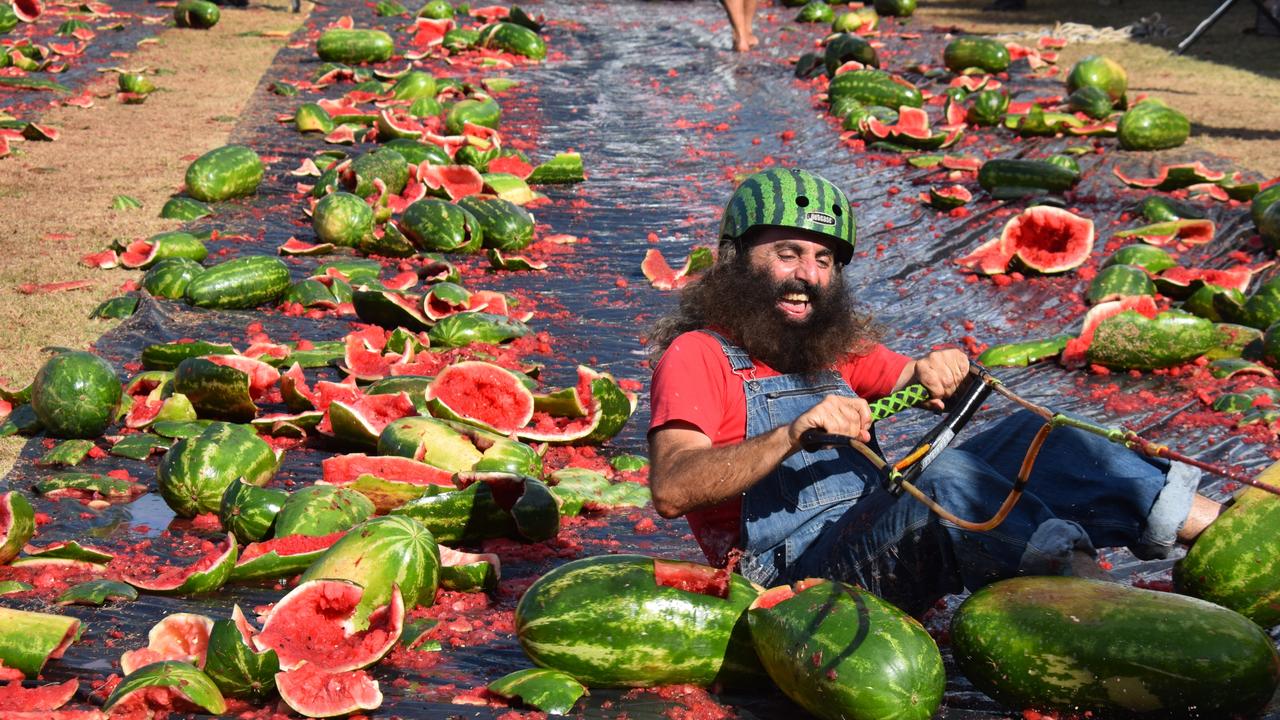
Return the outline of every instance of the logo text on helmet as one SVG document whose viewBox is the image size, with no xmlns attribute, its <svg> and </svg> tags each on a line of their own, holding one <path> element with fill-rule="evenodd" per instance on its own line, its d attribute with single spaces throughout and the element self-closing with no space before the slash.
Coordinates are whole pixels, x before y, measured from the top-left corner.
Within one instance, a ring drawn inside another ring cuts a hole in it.
<svg viewBox="0 0 1280 720">
<path fill-rule="evenodd" d="M 833 226 L 837 223 L 834 217 L 825 213 L 812 211 L 805 213 L 805 219 L 822 225 Z"/>
</svg>

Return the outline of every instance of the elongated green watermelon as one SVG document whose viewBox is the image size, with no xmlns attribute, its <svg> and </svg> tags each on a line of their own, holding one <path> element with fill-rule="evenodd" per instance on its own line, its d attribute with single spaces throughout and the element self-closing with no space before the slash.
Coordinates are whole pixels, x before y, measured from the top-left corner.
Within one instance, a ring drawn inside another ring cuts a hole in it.
<svg viewBox="0 0 1280 720">
<path fill-rule="evenodd" d="M 346 488 L 323 485 L 316 485 L 296 490 L 283 502 L 275 519 L 273 533 L 278 537 L 297 535 L 320 537 L 347 530 L 371 517 L 375 509 L 371 501 L 359 493 Z"/>
<path fill-rule="evenodd" d="M 918 88 L 909 82 L 897 76 L 875 69 L 862 69 L 843 73 L 833 79 L 828 88 L 829 99 L 834 104 L 839 98 L 850 97 L 866 105 L 877 105 L 896 109 L 902 106 L 923 107 L 923 97 Z"/>
<path fill-rule="evenodd" d="M 101 435 L 114 418 L 122 396 L 121 384 L 114 371 L 106 361 L 90 352 L 74 351 L 59 354 L 47 361 L 38 373 L 32 385 L 31 407 L 50 436 L 70 438 L 91 438 Z"/>
<path fill-rule="evenodd" d="M 204 268 L 197 262 L 186 258 L 166 258 L 156 263 L 145 273 L 141 282 L 142 288 L 152 296 L 176 300 L 184 298 L 187 288 L 193 278 L 204 272 Z"/>
<path fill-rule="evenodd" d="M 522 250 L 532 242 L 535 224 L 534 218 L 528 211 L 506 200 L 490 197 L 473 196 L 462 197 L 457 204 L 475 217 L 482 230 L 484 247 L 494 248 L 506 252 L 512 252 Z"/>
<path fill-rule="evenodd" d="M 229 260 L 209 268 L 191 280 L 187 288 L 186 297 L 190 304 L 200 307 L 220 309 L 244 309 L 278 300 L 289 287 L 290 277 L 288 266 L 279 258 L 267 256 L 245 256 Z"/>
<path fill-rule="evenodd" d="M 479 543 L 484 540 L 503 537 L 526 542 L 540 542 L 555 537 L 559 530 L 559 510 L 555 496 L 546 485 L 537 479 L 511 473 L 486 472 L 465 474 L 472 482 L 463 489 L 426 495 L 406 503 L 392 511 L 392 515 L 404 515 L 420 522 L 441 542 Z"/>
<path fill-rule="evenodd" d="M 324 32 L 316 42 L 316 54 L 323 61 L 350 64 L 359 64 L 373 62 L 383 62 L 389 60 L 395 52 L 394 42 L 390 35 L 380 30 L 360 29 L 331 29 Z"/>
<path fill-rule="evenodd" d="M 1010 55 L 1005 45 L 996 39 L 968 36 L 964 36 L 955 39 L 948 43 L 944 50 L 944 63 L 948 70 L 958 73 L 973 68 L 989 73 L 998 73 L 1008 69 L 1010 62 Z"/>
<path fill-rule="evenodd" d="M 497 128 L 501 118 L 501 109 L 497 102 L 489 97 L 462 99 L 451 106 L 445 117 L 445 126 L 448 133 L 454 135 L 462 134 L 466 123 L 489 128 Z"/>
<path fill-rule="evenodd" d="M 1183 114 L 1154 99 L 1147 99 L 1129 109 L 1121 118 L 1117 127 L 1120 146 L 1127 150 L 1160 150 L 1181 146 L 1190 135 L 1190 122 Z"/>
<path fill-rule="evenodd" d="M 405 209 L 398 224 L 401 230 L 417 247 L 428 251 L 466 253 L 474 252 L 480 249 L 484 240 L 483 229 L 478 220 L 465 208 L 443 200 L 430 198 L 414 202 Z"/>
<path fill-rule="evenodd" d="M 1021 188 L 1042 189 L 1051 192 L 1061 192 L 1071 188 L 1079 180 L 1079 174 L 1050 162 L 1039 160 L 1002 159 L 998 158 L 986 161 L 979 170 L 978 176 L 979 184 L 990 193 L 1001 188 Z"/>
<path fill-rule="evenodd" d="M 1268 703 L 1280 682 L 1280 656 L 1266 633 L 1236 612 L 1190 597 L 1071 577 L 1025 577 L 996 582 L 972 594 L 954 614 L 950 635 L 957 665 L 978 688 L 1012 709 L 1055 710 L 1108 717 L 1135 716 L 1158 718 L 1221 718 L 1256 713 Z"/>
<path fill-rule="evenodd" d="M 644 687 L 674 683 L 709 684 L 717 679 L 730 683 L 747 677 L 759 683 L 759 669 L 744 617 L 748 605 L 758 596 L 758 590 L 743 577 L 692 563 L 659 560 L 637 555 L 614 555 L 580 559 L 565 564 L 540 577 L 525 593 L 516 607 L 515 626 L 521 645 L 534 664 L 566 672 L 590 687 Z M 680 586 L 708 590 L 699 593 Z"/>
<path fill-rule="evenodd" d="M 1236 497 L 1235 502 L 1206 529 L 1175 568 L 1174 579 L 1178 590 L 1241 612 L 1264 628 L 1280 624 L 1280 557 L 1273 551 L 1275 539 L 1280 533 L 1280 499 L 1260 489 L 1248 489 Z M 1280 478 L 1280 463 L 1269 467 L 1256 479 L 1275 485 Z"/>
<path fill-rule="evenodd" d="M 928 720 L 940 705 L 946 681 L 941 654 L 932 638 L 920 623 L 889 603 L 864 590 L 840 582 L 806 581 L 804 589 L 774 588 L 759 596 L 748 613 L 753 645 L 764 668 L 784 694 L 816 716 L 828 720 Z"/>
<path fill-rule="evenodd" d="M 262 180 L 264 169 L 261 159 L 252 149 L 239 145 L 227 145 L 210 151 L 193 161 L 186 171 L 185 180 L 187 192 L 195 199 L 207 202 L 216 202 L 254 194 Z"/>
</svg>

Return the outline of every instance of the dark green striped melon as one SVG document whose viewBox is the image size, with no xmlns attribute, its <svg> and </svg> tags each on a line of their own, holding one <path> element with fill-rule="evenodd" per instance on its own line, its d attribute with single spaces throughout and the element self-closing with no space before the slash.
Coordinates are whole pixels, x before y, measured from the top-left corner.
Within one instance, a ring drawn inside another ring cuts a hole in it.
<svg viewBox="0 0 1280 720">
<path fill-rule="evenodd" d="M 445 127 L 447 132 L 452 135 L 462 135 L 466 123 L 489 128 L 497 128 L 501 118 L 501 109 L 497 102 L 488 97 L 462 99 L 451 106 L 445 117 Z"/>
<path fill-rule="evenodd" d="M 238 605 L 233 607 L 232 619 L 224 619 L 215 621 L 209 635 L 204 671 L 224 696 L 261 701 L 271 696 L 275 687 L 274 674 L 280 670 L 277 654 L 269 649 L 258 651 L 254 645 L 252 638 L 254 631 Z"/>
<path fill-rule="evenodd" d="M 759 665 L 750 643 L 745 612 L 759 591 L 743 577 L 692 563 L 659 560 L 637 555 L 613 555 L 579 559 L 560 566 L 539 578 L 524 594 L 516 607 L 515 628 L 522 648 L 535 664 L 567 673 L 590 687 L 643 687 L 679 683 L 706 685 L 718 680 L 730 683 L 748 676 L 758 682 Z M 726 597 L 683 589 L 679 586 L 722 591 Z"/>
<path fill-rule="evenodd" d="M 468 253 L 479 251 L 484 239 L 483 228 L 473 215 L 463 207 L 440 199 L 429 198 L 414 202 L 405 209 L 398 223 L 399 229 L 419 248 L 426 251 Z"/>
<path fill-rule="evenodd" d="M 248 147 L 237 145 L 227 145 L 210 151 L 193 161 L 186 171 L 185 180 L 187 192 L 195 199 L 207 202 L 216 202 L 254 194 L 262 179 L 265 168 L 257 153 Z"/>
<path fill-rule="evenodd" d="M 474 216 L 481 229 L 484 247 L 509 252 L 522 250 L 532 242 L 535 224 L 533 216 L 523 208 L 509 201 L 494 197 L 483 197 L 472 195 L 460 199 L 457 204 Z"/>
<path fill-rule="evenodd" d="M 215 422 L 195 437 L 180 440 L 162 458 L 156 473 L 158 491 L 172 510 L 181 517 L 193 517 L 198 514 L 218 512 L 227 487 L 238 478 L 254 485 L 263 485 L 275 474 L 278 460 L 272 448 L 247 426 Z"/>
<path fill-rule="evenodd" d="M 453 163 L 445 150 L 437 145 L 404 138 L 397 138 L 384 143 L 384 147 L 392 149 L 401 154 L 409 164 L 416 165 L 426 162 L 432 165 L 447 165 Z M 439 113 L 438 105 L 435 111 L 426 114 L 435 115 Z"/>
<path fill-rule="evenodd" d="M 367 197 L 375 192 L 374 180 L 381 180 L 387 192 L 397 195 L 403 191 L 408 181 L 409 173 L 406 158 L 395 149 L 384 146 L 356 157 L 348 167 L 340 175 L 340 181 L 346 190 L 362 198 Z"/>
<path fill-rule="evenodd" d="M 910 17 L 915 11 L 917 4 L 917 0 L 875 0 L 874 5 L 875 12 L 881 16 L 900 17 Z"/>
<path fill-rule="evenodd" d="M 1091 55 L 1083 58 L 1074 65 L 1066 80 L 1068 93 L 1072 93 L 1083 87 L 1094 87 L 1105 91 L 1114 105 L 1122 100 L 1127 89 L 1127 75 L 1122 66 L 1107 57 Z"/>
<path fill-rule="evenodd" d="M 932 718 L 941 702 L 946 680 L 942 658 L 936 644 L 920 623 L 889 603 L 860 588 L 839 582 L 821 581 L 810 584 L 797 592 L 785 587 L 771 589 L 758 598 L 748 613 L 752 641 L 762 665 L 782 692 L 817 717 L 827 720 L 925 720 Z"/>
<path fill-rule="evenodd" d="M 504 315 L 481 312 L 465 312 L 451 315 L 440 320 L 433 325 L 428 332 L 433 347 L 463 347 L 473 343 L 498 344 L 528 335 L 532 330 L 524 323 Z"/>
<path fill-rule="evenodd" d="M 1185 115 L 1155 99 L 1147 99 L 1129 109 L 1121 118 L 1117 127 L 1120 146 L 1127 150 L 1160 150 L 1181 146 L 1190 135 L 1190 123 Z"/>
<path fill-rule="evenodd" d="M 315 206 L 312 216 L 312 227 L 320 241 L 346 247 L 356 247 L 373 234 L 375 222 L 374 212 L 365 200 L 354 194 L 346 192 L 333 192 L 322 198 Z"/>
<path fill-rule="evenodd" d="M 1031 160 L 996 158 L 984 162 L 978 173 L 978 180 L 983 189 L 989 192 L 994 192 L 1005 189 L 1034 189 L 1057 193 L 1070 189 L 1079 179 L 1079 173 L 1045 160 Z"/>
<path fill-rule="evenodd" d="M 796 22 L 809 23 L 820 23 L 827 24 L 834 21 L 834 10 L 823 0 L 811 0 L 803 6 L 795 18 Z"/>
<path fill-rule="evenodd" d="M 224 529 L 234 534 L 239 541 L 244 544 L 260 541 L 267 537 L 274 521 L 289 494 L 281 489 L 261 487 L 247 483 L 237 478 L 228 485 L 221 499 L 219 509 L 219 517 Z"/>
<path fill-rule="evenodd" d="M 402 100 L 415 100 L 425 97 L 434 98 L 437 88 L 435 77 L 429 73 L 418 70 L 411 70 L 396 81 L 392 88 L 392 94 L 395 99 Z"/>
<path fill-rule="evenodd" d="M 1280 554 L 1274 552 L 1276 538 L 1280 535 L 1280 498 L 1260 489 L 1250 488 L 1236 496 L 1235 502 L 1203 532 L 1175 568 L 1174 579 L 1178 590 L 1240 612 L 1266 629 L 1280 623 Z M 1258 480 L 1274 485 L 1280 484 L 1280 464 L 1275 464 L 1259 475 Z"/>
<path fill-rule="evenodd" d="M 357 64 L 373 62 L 383 62 L 390 59 L 395 51 L 394 42 L 390 35 L 380 30 L 358 29 L 331 29 L 325 31 L 316 42 L 316 54 L 322 61 L 349 64 Z"/>
<path fill-rule="evenodd" d="M 959 73 L 972 68 L 989 73 L 1003 72 L 1008 69 L 1010 62 L 1009 52 L 1003 43 L 995 39 L 969 36 L 963 36 L 950 41 L 944 49 L 944 63 L 948 70 Z"/>
<path fill-rule="evenodd" d="M 189 303 L 198 307 L 221 309 L 245 309 L 276 301 L 287 291 L 290 283 L 289 267 L 277 257 L 265 256 L 242 256 L 210 267 L 192 279 L 187 288 L 186 297 Z"/>
<path fill-rule="evenodd" d="M 507 472 L 477 472 L 459 474 L 471 484 L 459 490 L 429 494 L 410 501 L 392 511 L 392 515 L 403 515 L 419 521 L 441 542 L 472 544 L 495 538 L 506 538 L 526 542 L 541 542 L 555 537 L 559 531 L 559 507 L 555 496 L 545 484 L 535 478 Z"/>
<path fill-rule="evenodd" d="M 1252 199 L 1250 205 L 1250 215 L 1255 224 L 1260 226 L 1263 221 L 1263 217 L 1266 211 L 1273 205 L 1280 204 L 1280 182 L 1257 193 Z"/>
<path fill-rule="evenodd" d="M 208 29 L 216 25 L 220 19 L 220 11 L 217 5 L 207 0 L 179 0 L 174 9 L 174 15 L 175 25 L 180 28 Z"/>
<path fill-rule="evenodd" d="M 1265 707 L 1280 683 L 1280 657 L 1268 635 L 1241 614 L 1202 600 L 1111 583 L 1067 577 L 1023 577 L 996 582 L 972 594 L 953 615 L 950 636 L 957 666 L 978 688 L 1011 709 L 1051 710 L 1104 717 L 1219 718 L 1252 714 Z"/>
<path fill-rule="evenodd" d="M 833 104 L 841 97 L 852 98 L 866 105 L 876 105 L 896 109 L 902 106 L 923 107 L 923 97 L 918 88 L 909 82 L 897 76 L 875 69 L 861 69 L 843 73 L 833 78 L 828 88 L 828 97 Z"/>
<path fill-rule="evenodd" d="M 1119 264 L 1141 267 L 1149 274 L 1156 275 L 1169 268 L 1176 267 L 1177 263 L 1168 252 L 1159 247 L 1142 243 L 1138 243 L 1119 248 L 1104 261 L 1103 268 Z"/>
<path fill-rule="evenodd" d="M 184 298 L 187 288 L 193 278 L 204 272 L 204 268 L 196 261 L 185 258 L 167 258 L 161 260 L 151 267 L 144 275 L 141 282 L 142 288 L 152 296 L 175 300 Z"/>
<path fill-rule="evenodd" d="M 1101 269 L 1091 282 L 1085 296 L 1087 303 L 1092 304 L 1127 297 L 1141 295 L 1156 295 L 1155 285 L 1148 275 L 1146 270 L 1138 266 L 1123 264 L 1113 264 Z"/>
<path fill-rule="evenodd" d="M 323 485 L 316 485 L 299 489 L 290 494 L 282 504 L 279 512 L 275 517 L 273 534 L 278 537 L 301 535 L 317 537 L 347 530 L 371 517 L 375 509 L 373 503 L 362 494 L 346 488 Z"/>
<path fill-rule="evenodd" d="M 44 363 L 32 384 L 31 406 L 49 436 L 64 438 L 91 438 L 100 436 L 115 417 L 122 395 L 121 384 L 110 364 L 90 352 L 74 351 L 59 354 Z"/>
<path fill-rule="evenodd" d="M 970 104 L 966 111 L 966 120 L 970 123 L 981 126 L 992 126 L 1002 122 L 1009 105 L 1009 96 L 1007 92 L 1000 90 L 982 90 L 974 95 Z"/>
<path fill-rule="evenodd" d="M 1217 345 L 1213 321 L 1177 310 L 1165 311 L 1150 319 L 1136 311 L 1129 310 L 1102 320 L 1097 326 L 1087 352 L 1089 362 L 1116 368 L 1148 370 L 1175 366 L 1189 361 L 1207 352 Z"/>
<path fill-rule="evenodd" d="M 833 36 L 826 41 L 823 56 L 823 64 L 829 77 L 835 77 L 837 68 L 850 61 L 856 61 L 872 68 L 879 67 L 879 62 L 877 52 L 867 40 L 851 33 L 840 33 Z"/>
</svg>

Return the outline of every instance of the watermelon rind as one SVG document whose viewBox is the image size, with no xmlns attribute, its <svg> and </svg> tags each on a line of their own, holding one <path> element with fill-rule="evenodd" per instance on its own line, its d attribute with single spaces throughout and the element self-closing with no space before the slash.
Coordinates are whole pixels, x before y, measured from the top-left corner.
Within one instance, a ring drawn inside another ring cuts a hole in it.
<svg viewBox="0 0 1280 720">
<path fill-rule="evenodd" d="M 534 412 L 533 394 L 509 371 L 497 365 L 481 361 L 466 361 L 452 364 L 439 373 L 427 390 L 427 402 L 433 416 L 473 424 L 485 429 L 505 434 L 515 431 L 528 423 Z M 449 398 L 453 398 L 456 406 L 459 399 L 468 399 L 473 406 L 450 407 Z"/>
<path fill-rule="evenodd" d="M 11 491 L 0 495 L 0 565 L 7 564 L 19 555 L 34 533 L 35 528 L 34 511 L 28 500 L 20 493 Z"/>
<path fill-rule="evenodd" d="M 352 529 L 315 561 L 301 576 L 300 582 L 325 579 L 351 581 L 364 588 L 364 594 L 351 617 L 351 627 L 358 631 L 368 627 L 370 613 L 390 602 L 397 587 L 406 608 L 433 605 L 439 583 L 440 555 L 436 540 L 428 529 L 408 516 L 388 515 L 363 522 Z"/>
<path fill-rule="evenodd" d="M 229 578 L 229 582 L 245 582 L 292 577 L 303 571 L 337 540 L 338 535 L 317 537 L 310 543 L 313 547 L 302 551 L 285 552 L 280 549 L 280 545 L 292 545 L 297 544 L 288 536 L 276 535 L 272 540 L 265 540 L 248 547 L 242 553 L 247 559 L 239 559 Z M 262 547 L 270 548 L 263 552 Z"/>
<path fill-rule="evenodd" d="M 489 693 L 509 699 L 519 699 L 523 704 L 551 715 L 563 715 L 569 713 L 578 700 L 586 692 L 586 688 L 569 674 L 554 670 L 542 668 L 529 668 L 510 673 L 490 683 L 486 688 Z"/>
<path fill-rule="evenodd" d="M 185 395 L 200 417 L 231 422 L 247 422 L 257 416 L 258 408 L 251 395 L 249 374 L 238 368 L 201 357 L 182 360 L 174 370 L 173 391 Z"/>
<path fill-rule="evenodd" d="M 172 371 L 186 358 L 202 357 L 213 354 L 235 354 L 235 348 L 228 344 L 210 342 L 198 340 L 191 342 L 179 342 L 152 344 L 143 349 L 141 355 L 142 365 L 145 370 L 165 370 Z"/>
<path fill-rule="evenodd" d="M 119 581 L 102 579 L 98 579 L 79 583 L 68 588 L 56 598 L 55 603 L 59 605 L 67 605 L 72 604 L 81 605 L 100 606 L 111 600 L 132 601 L 137 599 L 138 595 L 137 590 L 130 585 Z"/>
<path fill-rule="evenodd" d="M 58 659 L 79 636 L 81 631 L 81 622 L 74 617 L 27 611 L 4 607 L 0 607 L 0 661 L 5 667 L 19 670 L 30 679 L 39 676 L 48 659 Z"/>
<path fill-rule="evenodd" d="M 472 481 L 461 490 L 430 493 L 407 503 L 392 511 L 392 515 L 403 515 L 417 520 L 430 531 L 437 541 L 447 543 L 476 543 L 495 538 L 506 538 L 527 542 L 539 542 L 555 536 L 559 528 L 559 516 L 556 498 L 542 482 L 533 478 L 507 473 L 459 473 L 460 478 L 466 476 Z M 501 494 L 505 501 L 514 495 L 517 499 L 510 508 L 502 506 L 492 489 L 494 485 L 506 486 Z"/>
<path fill-rule="evenodd" d="M 473 215 L 464 208 L 441 199 L 423 199 L 410 204 L 405 210 L 398 223 L 400 230 L 420 249 L 437 252 L 470 253 L 479 250 L 483 242 L 483 229 Z"/>
<path fill-rule="evenodd" d="M 179 0 L 174 9 L 174 17 L 175 25 L 180 28 L 209 29 L 216 25 L 220 19 L 220 11 L 217 5 L 207 0 Z"/>
<path fill-rule="evenodd" d="M 1138 266 L 1123 264 L 1112 264 L 1101 269 L 1091 282 L 1085 296 L 1086 302 L 1092 304 L 1127 297 L 1141 295 L 1156 295 L 1156 289 L 1146 270 Z"/>
<path fill-rule="evenodd" d="M 517 205 L 501 198 L 470 195 L 458 200 L 457 204 L 475 217 L 481 229 L 483 238 L 483 246 L 509 252 L 521 251 L 532 242 L 535 224 L 534 218 L 529 212 Z"/>
<path fill-rule="evenodd" d="M 274 681 L 281 698 L 287 706 L 306 717 L 317 718 L 344 716 L 363 711 L 371 711 L 379 708 L 383 700 L 378 681 L 374 680 L 363 670 L 331 672 L 306 664 L 298 668 L 277 673 Z"/>
<path fill-rule="evenodd" d="M 403 629 L 405 606 L 398 587 L 390 587 L 388 602 L 370 612 L 363 610 L 365 590 L 355 583 L 336 579 L 303 580 L 303 581 L 274 605 L 255 641 L 260 648 L 275 650 L 282 670 L 293 670 L 308 662 L 329 672 L 342 672 L 359 669 L 375 663 L 394 647 Z M 320 627 L 298 628 L 298 622 L 322 623 Z M 364 623 L 357 623 L 354 618 L 359 612 L 364 614 Z M 326 634 L 338 632 L 336 639 Z M 364 646 L 365 639 L 373 644 Z"/>
<path fill-rule="evenodd" d="M 103 710 L 109 712 L 118 704 L 125 701 L 136 692 L 155 687 L 163 688 L 180 696 L 211 714 L 218 715 L 227 711 L 225 700 L 212 680 L 202 671 L 189 663 L 177 661 L 162 661 L 147 665 L 126 676 L 104 702 Z"/>
<path fill-rule="evenodd" d="M 1181 146 L 1190 135 L 1190 123 L 1185 115 L 1156 100 L 1149 99 L 1139 103 L 1124 113 L 1118 124 L 1118 136 L 1121 148 L 1128 150 L 1150 151 L 1167 149 Z"/>
<path fill-rule="evenodd" d="M 860 588 L 838 582 L 819 582 L 769 608 L 755 607 L 748 612 L 752 641 L 762 665 L 784 694 L 816 716 L 828 720 L 872 720 L 882 718 L 925 720 L 932 718 L 941 703 L 946 681 L 942 658 L 935 642 L 920 623 L 889 603 Z"/>
<path fill-rule="evenodd" d="M 289 268 L 281 259 L 273 256 L 243 256 L 212 266 L 191 280 L 187 288 L 186 299 L 193 306 L 216 309 L 246 309 L 278 300 L 288 288 L 290 281 Z"/>
<path fill-rule="evenodd" d="M 1111 59 L 1097 55 L 1089 55 L 1080 60 L 1073 66 L 1066 79 L 1067 93 L 1073 93 L 1083 87 L 1095 87 L 1105 92 L 1113 103 L 1123 101 L 1127 87 L 1127 75 L 1123 67 Z"/>
<path fill-rule="evenodd" d="M 245 482 L 241 479 L 237 478 L 228 485 L 221 499 L 218 514 L 224 529 L 233 533 L 242 544 L 259 541 L 267 537 L 276 517 L 289 495 L 285 490 L 259 487 Z"/>
<path fill-rule="evenodd" d="M 412 416 L 392 421 L 382 432 L 379 437 L 377 453 L 381 455 L 394 455 L 414 459 L 451 472 L 469 470 L 483 455 L 465 435 L 445 421 L 431 417 L 421 416 Z"/>
<path fill-rule="evenodd" d="M 125 577 L 124 580 L 134 587 L 151 593 L 165 595 L 191 595 L 212 592 L 222 587 L 228 580 L 236 563 L 238 547 L 234 534 L 227 534 L 227 547 L 218 557 L 215 563 L 205 570 L 191 572 L 179 582 L 167 584 L 161 584 L 152 580 L 135 577 Z"/>
<path fill-rule="evenodd" d="M 971 36 L 963 36 L 950 41 L 944 49 L 943 60 L 948 70 L 958 73 L 971 69 L 975 69 L 988 73 L 999 73 L 1008 69 L 1010 62 L 1010 55 L 1005 45 L 998 40 Z"/>
<path fill-rule="evenodd" d="M 1151 275 L 1156 275 L 1167 269 L 1177 266 L 1177 261 L 1173 259 L 1168 252 L 1159 247 L 1142 243 L 1138 243 L 1119 248 L 1104 261 L 1102 268 L 1117 264 L 1122 264 L 1136 266 L 1141 268 Z"/>
<path fill-rule="evenodd" d="M 514 23 L 500 21 L 481 30 L 477 41 L 481 47 L 497 49 L 506 52 L 520 55 L 535 60 L 543 60 L 546 55 L 546 45 L 542 38 L 534 31 Z"/>
<path fill-rule="evenodd" d="M 428 332 L 433 347 L 449 348 L 454 347 L 463 347 L 473 343 L 498 344 L 528 335 L 533 331 L 521 321 L 506 316 L 483 312 L 466 312 L 445 317 L 431 326 Z"/>
<path fill-rule="evenodd" d="M 251 647 L 237 621 L 232 619 L 222 619 L 214 622 L 209 638 L 206 662 L 203 669 L 224 696 L 254 700 L 264 700 L 272 694 L 275 688 L 275 675 L 279 670 L 279 662 L 275 652 L 269 649 L 258 651 Z M 236 605 L 234 612 L 247 627 L 247 621 Z"/>
<path fill-rule="evenodd" d="M 348 64 L 359 64 L 373 62 L 383 62 L 390 59 L 395 51 L 394 41 L 387 33 L 379 30 L 359 29 L 335 29 L 326 30 L 317 40 L 315 47 L 317 56 L 323 61 Z"/>
<path fill-rule="evenodd" d="M 1183 559 L 1175 566 L 1174 581 L 1178 590 L 1239 612 L 1265 629 L 1280 623 L 1280 571 L 1275 554 L 1265 551 L 1280 529 L 1280 504 L 1276 497 L 1260 489 L 1249 488 L 1235 497 L 1235 502 L 1201 534 Z M 1280 480 L 1280 464 L 1273 464 L 1257 476 L 1257 480 L 1274 485 Z"/>
<path fill-rule="evenodd" d="M 121 383 L 110 365 L 100 357 L 84 351 L 72 351 L 58 354 L 44 363 L 32 383 L 31 407 L 47 433 L 52 437 L 67 438 L 91 438 L 100 436 L 115 417 L 122 395 Z"/>
<path fill-rule="evenodd" d="M 1015 578 L 994 583 L 974 592 L 954 614 L 949 633 L 957 666 L 981 690 L 1009 708 L 1059 711 L 1108 717 L 1140 715 L 1165 718 L 1250 716 L 1268 704 L 1280 678 L 1280 657 L 1266 632 L 1238 613 L 1195 598 L 1081 578 L 1051 576 Z"/>
<path fill-rule="evenodd" d="M 177 300 L 185 297 L 186 290 L 192 279 L 205 271 L 197 261 L 185 258 L 165 258 L 153 265 L 144 275 L 141 282 L 142 289 L 155 297 Z"/>
<path fill-rule="evenodd" d="M 1107 318 L 1098 324 L 1086 354 L 1089 362 L 1120 369 L 1150 370 L 1171 367 L 1187 362 L 1211 350 L 1217 343 L 1213 322 L 1178 310 L 1164 312 L 1151 319 L 1132 310 Z"/>
<path fill-rule="evenodd" d="M 314 208 L 312 218 L 312 227 L 320 241 L 346 247 L 357 247 L 366 237 L 371 236 L 374 230 L 374 211 L 360 196 L 346 192 L 333 192 L 321 199 Z"/>
<path fill-rule="evenodd" d="M 589 687 L 647 687 L 677 683 L 708 685 L 718 679 L 733 684 L 734 677 L 750 676 L 759 683 L 759 668 L 743 616 L 759 591 L 740 575 L 731 575 L 727 599 L 656 584 L 653 558 L 636 555 L 613 555 L 583 558 L 559 566 L 536 580 L 520 599 L 515 612 L 515 627 L 521 646 L 536 665 L 565 672 Z"/>
</svg>

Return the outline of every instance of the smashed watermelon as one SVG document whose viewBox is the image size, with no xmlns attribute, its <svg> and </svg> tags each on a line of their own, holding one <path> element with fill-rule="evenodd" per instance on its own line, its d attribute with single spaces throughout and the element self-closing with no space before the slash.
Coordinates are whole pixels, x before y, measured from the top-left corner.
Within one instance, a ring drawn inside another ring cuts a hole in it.
<svg viewBox="0 0 1280 720">
<path fill-rule="evenodd" d="M 1000 236 L 981 245 L 968 255 L 955 261 L 960 265 L 982 274 L 1001 274 L 1013 269 L 1015 262 L 1026 269 L 1045 274 L 1066 272 L 1083 264 L 1090 256 L 1095 238 L 1093 221 L 1065 210 L 1049 206 L 1035 206 L 1027 209 L 1007 222 Z"/>
</svg>

